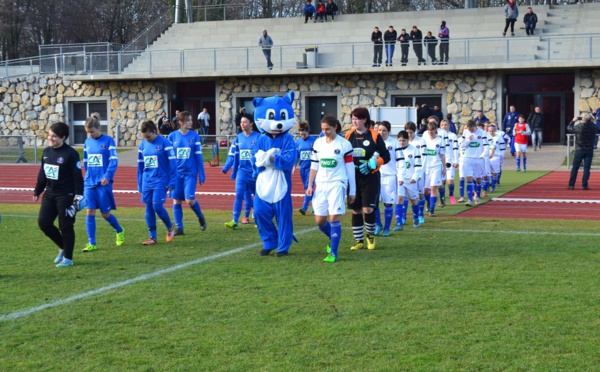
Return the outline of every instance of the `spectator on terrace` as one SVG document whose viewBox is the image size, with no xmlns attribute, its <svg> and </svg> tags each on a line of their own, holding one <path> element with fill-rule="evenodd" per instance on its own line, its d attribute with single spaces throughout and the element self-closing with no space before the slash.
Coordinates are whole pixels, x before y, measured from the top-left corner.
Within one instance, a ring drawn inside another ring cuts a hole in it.
<svg viewBox="0 0 600 372">
<path fill-rule="evenodd" d="M 525 15 L 523 20 L 524 22 L 527 35 L 534 35 L 534 31 L 537 23 L 538 22 L 537 15 L 533 12 L 531 7 L 527 7 L 527 12 Z"/>
<path fill-rule="evenodd" d="M 398 38 L 398 41 L 400 41 L 401 51 L 401 60 L 402 66 L 406 66 L 406 65 L 408 61 L 408 56 L 410 44 L 410 39 L 411 41 L 410 35 L 405 31 L 407 30 L 403 28 Z"/>
<path fill-rule="evenodd" d="M 504 12 L 506 20 L 505 27 L 503 32 L 503 36 L 505 36 L 510 24 L 511 30 L 511 36 L 515 36 L 514 31 L 514 24 L 518 17 L 518 7 L 515 1 L 511 0 L 508 0 L 507 4 L 504 7 Z"/>
<path fill-rule="evenodd" d="M 371 39 L 374 44 L 374 48 L 373 67 L 380 67 L 382 62 L 382 58 L 383 44 L 382 45 L 383 36 L 381 32 L 378 27 L 375 27 L 373 33 L 372 31 Z"/>
<path fill-rule="evenodd" d="M 440 40 L 440 64 L 448 64 L 449 44 L 449 37 L 450 31 L 446 25 L 446 21 L 441 21 L 440 30 L 438 36 Z"/>
<path fill-rule="evenodd" d="M 418 26 L 413 26 L 410 35 L 413 45 L 413 49 L 415 53 L 418 60 L 418 65 L 422 64 L 420 63 L 426 64 L 426 60 L 423 58 L 422 53 L 422 38 L 423 40 L 422 32 L 416 27 Z"/>
<path fill-rule="evenodd" d="M 337 12 L 339 9 L 335 2 L 332 0 L 328 0 L 326 5 L 325 18 L 325 22 L 327 22 L 327 16 L 330 15 L 331 17 L 331 21 L 334 22 L 334 17 Z"/>
<path fill-rule="evenodd" d="M 305 23 L 307 23 L 308 19 L 313 19 L 313 16 L 316 11 L 315 7 L 311 4 L 312 0 L 307 0 L 304 6 L 303 7 L 302 12 L 305 17 Z"/>
<path fill-rule="evenodd" d="M 263 54 L 264 54 L 267 61 L 267 67 L 270 71 L 273 67 L 271 60 L 271 49 L 273 45 L 273 41 L 271 37 L 268 35 L 267 30 L 263 30 L 263 32 L 260 38 L 259 37 L 259 41 L 258 45 L 262 47 Z"/>
<path fill-rule="evenodd" d="M 326 10 L 325 7 L 325 6 L 322 1 L 323 0 L 319 0 L 317 4 L 316 10 L 316 14 L 314 22 L 315 23 L 320 19 L 322 23 L 325 15 Z"/>
<path fill-rule="evenodd" d="M 428 31 L 426 36 L 424 38 L 424 43 L 428 52 L 429 57 L 431 60 L 431 64 L 437 64 L 437 60 L 435 56 L 436 49 L 437 43 L 437 39 L 433 36 L 431 31 Z"/>
<path fill-rule="evenodd" d="M 385 47 L 386 53 L 386 66 L 392 66 L 392 60 L 395 48 L 395 45 L 397 37 L 397 33 L 394 29 L 393 26 L 390 25 L 388 29 L 384 34 Z"/>
</svg>

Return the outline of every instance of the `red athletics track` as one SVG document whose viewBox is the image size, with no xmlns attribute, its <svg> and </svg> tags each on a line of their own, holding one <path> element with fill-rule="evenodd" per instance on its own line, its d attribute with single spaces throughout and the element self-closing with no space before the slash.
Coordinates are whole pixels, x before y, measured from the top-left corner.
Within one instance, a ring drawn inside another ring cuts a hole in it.
<svg viewBox="0 0 600 372">
<path fill-rule="evenodd" d="M 0 203 L 33 204 L 32 191 L 35 186 L 40 165 L 18 164 L 5 164 L 0 166 Z M 230 172 L 226 175 L 221 173 L 222 167 L 213 167 L 205 166 L 206 183 L 197 187 L 197 192 L 209 194 L 196 195 L 203 209 L 224 210 L 231 210 L 234 198 L 233 194 L 235 190 L 234 181 L 230 181 Z M 137 167 L 120 166 L 117 172 L 113 189 L 117 206 L 130 207 L 143 207 L 137 189 Z M 292 178 L 293 182 L 292 186 L 293 196 L 303 193 L 303 187 L 298 171 Z M 300 208 L 302 201 L 302 196 L 296 196 L 292 198 L 295 209 Z M 6 190 L 7 188 L 20 189 L 24 188 L 32 190 Z M 219 193 L 229 193 L 233 195 L 223 195 Z"/>
<path fill-rule="evenodd" d="M 567 190 L 570 171 L 556 171 L 543 176 L 500 197 L 458 214 L 459 217 L 490 218 L 558 219 L 585 220 L 600 220 L 600 187 L 593 187 L 599 184 L 593 180 L 600 175 L 596 173 L 591 176 L 590 190 L 581 190 L 581 170 L 579 175 L 576 190 Z M 524 199 L 533 201 L 508 201 L 508 199 Z"/>
</svg>

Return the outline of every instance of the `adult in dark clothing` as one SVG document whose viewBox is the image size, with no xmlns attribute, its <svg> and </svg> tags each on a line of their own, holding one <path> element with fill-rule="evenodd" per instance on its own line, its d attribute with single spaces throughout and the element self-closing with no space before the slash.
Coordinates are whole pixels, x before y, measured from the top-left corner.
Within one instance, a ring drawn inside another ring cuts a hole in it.
<svg viewBox="0 0 600 372">
<path fill-rule="evenodd" d="M 75 215 L 83 198 L 83 181 L 80 158 L 78 152 L 65 143 L 69 133 L 69 126 L 61 122 L 52 124 L 48 132 L 48 147 L 44 149 L 41 165 L 32 199 L 36 202 L 44 191 L 38 218 L 38 225 L 41 231 L 53 241 L 59 247 L 59 252 L 54 262 L 58 268 L 73 266 L 73 252 L 75 240 L 75 234 L 73 226 L 75 222 Z M 53 223 L 58 216 L 58 229 Z"/>
<path fill-rule="evenodd" d="M 537 15 L 533 12 L 531 7 L 528 7 L 527 12 L 525 15 L 523 20 L 524 22 L 527 35 L 534 35 L 534 31 L 537 23 L 538 22 Z"/>
<path fill-rule="evenodd" d="M 432 113 L 432 115 L 438 118 L 438 123 L 442 123 L 441 122 L 444 118 L 444 116 L 440 109 L 441 108 L 437 105 L 434 105 Z"/>
<path fill-rule="evenodd" d="M 598 105 L 598 108 L 592 112 L 592 116 L 595 118 L 596 122 L 596 126 L 599 134 L 600 132 L 600 102 Z M 594 149 L 597 149 L 598 140 L 598 136 L 597 135 L 595 142 Z"/>
<path fill-rule="evenodd" d="M 438 36 L 440 40 L 440 64 L 448 64 L 449 44 L 449 37 L 450 33 L 449 29 L 446 25 L 446 21 L 442 21 L 440 26 L 440 30 Z"/>
<path fill-rule="evenodd" d="M 325 22 L 327 22 L 328 21 L 327 16 L 330 15 L 331 17 L 331 21 L 334 22 L 334 17 L 337 12 L 339 9 L 335 2 L 332 0 L 328 0 L 326 6 L 325 18 Z"/>
<path fill-rule="evenodd" d="M 161 134 L 165 134 L 163 132 L 163 125 L 165 129 L 165 131 L 170 131 L 170 122 L 166 115 L 166 112 L 163 111 L 160 118 L 158 120 L 158 125 L 160 129 Z"/>
<path fill-rule="evenodd" d="M 515 148 L 514 142 L 513 129 L 517 121 L 520 114 L 516 109 L 514 105 L 511 105 L 508 112 L 503 119 L 502 124 L 501 130 L 502 130 L 511 138 L 510 143 L 510 151 L 512 156 L 515 156 L 516 149 Z"/>
<path fill-rule="evenodd" d="M 423 103 L 419 109 L 417 109 L 417 123 L 421 124 L 423 120 L 428 118 L 433 114 L 431 109 L 430 109 L 426 103 Z M 425 128 L 427 124 L 425 122 Z"/>
<path fill-rule="evenodd" d="M 581 118 L 576 117 L 569 123 L 567 131 L 575 134 L 575 153 L 568 186 L 569 189 L 574 189 L 578 171 L 582 161 L 584 162 L 584 168 L 582 182 L 582 186 L 583 190 L 589 190 L 588 183 L 590 175 L 590 169 L 593 157 L 594 145 L 597 130 L 595 125 L 592 121 L 592 115 L 586 114 Z"/>
<path fill-rule="evenodd" d="M 401 60 L 402 66 L 406 66 L 406 65 L 408 61 L 408 56 L 410 44 L 410 39 L 411 41 L 410 35 L 405 31 L 407 30 L 403 28 L 398 38 L 399 43 L 400 41 L 401 51 Z"/>
<path fill-rule="evenodd" d="M 391 24 L 388 29 L 384 34 L 384 38 L 386 54 L 386 66 L 392 66 L 392 62 L 393 56 L 395 49 L 395 45 L 397 37 L 397 33 Z"/>
<path fill-rule="evenodd" d="M 374 44 L 374 48 L 373 67 L 377 67 L 381 66 L 382 61 L 383 43 L 383 36 L 381 32 L 378 27 L 375 27 L 373 33 L 372 31 L 371 40 Z"/>
<path fill-rule="evenodd" d="M 416 27 L 418 26 L 413 26 L 410 35 L 412 42 L 413 46 L 413 50 L 418 60 L 418 65 L 422 64 L 420 63 L 426 64 L 426 62 L 422 55 L 422 38 L 423 40 L 422 32 Z"/>
<path fill-rule="evenodd" d="M 454 122 L 453 124 L 452 117 L 452 113 L 451 115 L 450 113 L 446 115 L 446 119 L 448 122 L 449 123 L 450 131 L 454 133 L 454 134 L 458 134 L 458 131 L 456 126 Z"/>
<path fill-rule="evenodd" d="M 537 151 L 538 147 L 540 150 L 542 146 L 542 136 L 544 124 L 543 113 L 542 115 L 540 107 L 535 107 L 534 111 L 528 117 L 527 121 L 532 131 L 531 140 L 532 138 L 532 143 L 534 147 L 534 151 Z"/>
<path fill-rule="evenodd" d="M 432 64 L 437 64 L 437 60 L 435 56 L 437 44 L 437 39 L 433 36 L 431 31 L 428 31 L 426 36 L 424 38 L 424 43 L 426 47 L 428 54 Z"/>
</svg>

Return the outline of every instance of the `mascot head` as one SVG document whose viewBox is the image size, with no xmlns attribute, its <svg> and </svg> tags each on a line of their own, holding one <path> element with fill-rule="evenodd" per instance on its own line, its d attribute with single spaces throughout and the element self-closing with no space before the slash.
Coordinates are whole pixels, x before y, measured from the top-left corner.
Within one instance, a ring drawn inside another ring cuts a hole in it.
<svg viewBox="0 0 600 372">
<path fill-rule="evenodd" d="M 261 133 L 267 133 L 275 135 L 287 132 L 297 124 L 292 106 L 295 92 L 291 91 L 282 97 L 277 95 L 267 98 L 253 98 L 253 104 L 255 107 L 254 116 L 254 120 Z"/>
</svg>

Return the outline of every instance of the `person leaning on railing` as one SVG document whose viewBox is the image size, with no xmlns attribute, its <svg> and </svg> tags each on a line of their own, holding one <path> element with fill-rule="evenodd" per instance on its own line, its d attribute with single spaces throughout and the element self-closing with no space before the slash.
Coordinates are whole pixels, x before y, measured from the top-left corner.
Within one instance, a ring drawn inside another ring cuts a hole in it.
<svg viewBox="0 0 600 372">
<path fill-rule="evenodd" d="M 574 189 L 578 171 L 582 161 L 584 162 L 584 166 L 582 182 L 582 190 L 589 190 L 588 183 L 590 175 L 590 170 L 593 157 L 594 145 L 597 130 L 596 127 L 592 121 L 592 114 L 586 114 L 581 117 L 575 117 L 569 124 L 567 128 L 568 132 L 575 134 L 575 153 L 569 181 L 568 189 Z"/>
</svg>

